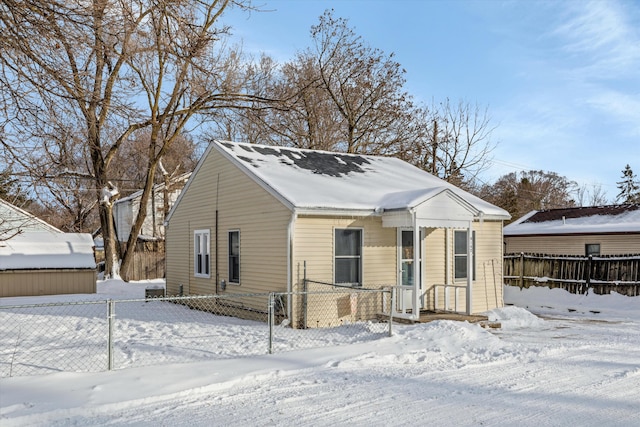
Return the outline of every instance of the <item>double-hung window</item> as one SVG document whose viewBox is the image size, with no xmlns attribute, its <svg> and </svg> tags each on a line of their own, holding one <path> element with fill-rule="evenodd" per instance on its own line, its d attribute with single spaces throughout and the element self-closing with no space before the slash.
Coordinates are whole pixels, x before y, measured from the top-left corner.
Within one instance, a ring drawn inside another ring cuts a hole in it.
<svg viewBox="0 0 640 427">
<path fill-rule="evenodd" d="M 210 231 L 208 230 L 194 230 L 194 276 L 199 277 L 210 278 Z"/>
<path fill-rule="evenodd" d="M 465 230 L 454 230 L 454 275 L 455 279 L 466 279 L 468 276 L 468 232 Z M 475 268 L 475 230 L 472 233 L 472 243 L 473 279 L 475 280 L 476 275 Z"/>
<path fill-rule="evenodd" d="M 339 284 L 346 284 L 354 286 L 362 286 L 362 261 L 361 257 L 362 251 L 362 229 L 335 229 L 334 236 L 334 283 Z"/>
<path fill-rule="evenodd" d="M 228 236 L 228 275 L 229 283 L 240 284 L 240 231 L 235 230 L 233 231 L 229 231 Z"/>
</svg>

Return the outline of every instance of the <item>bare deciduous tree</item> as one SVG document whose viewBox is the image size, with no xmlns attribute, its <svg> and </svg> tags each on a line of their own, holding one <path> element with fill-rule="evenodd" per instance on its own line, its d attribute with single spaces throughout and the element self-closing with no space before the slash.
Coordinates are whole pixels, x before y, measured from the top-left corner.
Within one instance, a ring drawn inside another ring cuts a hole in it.
<svg viewBox="0 0 640 427">
<path fill-rule="evenodd" d="M 404 71 L 393 57 L 369 46 L 348 25 L 347 20 L 334 17 L 332 11 L 326 11 L 311 30 L 311 47 L 300 52 L 291 60 L 279 66 L 263 55 L 258 62 L 250 65 L 246 74 L 259 86 L 258 92 L 269 98 L 279 100 L 278 104 L 262 110 L 253 108 L 240 112 L 242 120 L 222 118 L 219 134 L 231 139 L 235 135 L 246 141 L 313 149 L 372 154 L 398 154 L 406 141 L 411 140 L 413 106 L 411 98 L 404 89 Z"/>
<path fill-rule="evenodd" d="M 82 149 L 88 161 L 86 171 L 93 181 L 94 199 L 99 202 L 99 215 L 105 246 L 107 277 L 120 275 L 113 228 L 112 202 L 119 192 L 113 181 L 112 162 L 126 140 L 140 130 L 148 131 L 147 161 L 141 208 L 132 230 L 122 264 L 125 277 L 135 242 L 146 213 L 146 201 L 150 196 L 157 166 L 195 114 L 215 108 L 229 107 L 253 99 L 241 92 L 242 82 L 235 77 L 236 57 L 225 53 L 224 46 L 217 49 L 229 28 L 220 25 L 220 16 L 230 6 L 246 7 L 244 0 L 188 1 L 160 1 L 136 0 L 129 2 L 110 0 L 92 0 L 85 2 L 59 2 L 55 0 L 7 0 L 0 5 L 0 40 L 3 54 L 0 60 L 0 85 L 3 90 L 1 110 L 11 117 L 8 133 L 14 137 L 2 141 L 5 148 L 17 157 L 31 152 L 63 154 L 60 149 L 50 150 L 47 145 L 48 124 L 41 119 L 50 111 L 63 112 L 77 125 L 76 133 L 82 138 Z M 15 137 L 26 132 L 34 137 L 19 147 Z"/>
<path fill-rule="evenodd" d="M 404 71 L 393 57 L 369 46 L 348 25 L 348 20 L 334 17 L 333 11 L 326 11 L 311 30 L 311 47 L 300 52 L 291 60 L 276 68 L 272 59 L 263 56 L 258 63 L 249 65 L 248 74 L 265 76 L 259 91 L 267 96 L 281 101 L 278 109 L 260 110 L 250 109 L 242 112 L 240 117 L 229 118 L 218 135 L 226 138 L 314 149 L 397 156 L 448 181 L 461 185 L 473 180 L 477 174 L 488 166 L 489 157 L 494 145 L 490 138 L 493 129 L 487 110 L 466 102 L 452 103 L 447 100 L 428 108 L 415 106 L 410 95 L 404 89 Z"/>
<path fill-rule="evenodd" d="M 416 132 L 416 139 L 407 147 L 405 159 L 439 177 L 458 186 L 469 187 L 481 171 L 488 169 L 491 153 L 496 146 L 491 140 L 491 134 L 494 128 L 491 124 L 488 109 L 462 101 L 452 104 L 448 99 L 438 104 L 434 103 L 430 108 L 424 108 L 416 112 L 416 119 L 419 123 L 420 132 Z"/>
<path fill-rule="evenodd" d="M 579 187 L 576 191 L 576 203 L 580 206 L 598 206 L 607 205 L 609 202 L 605 192 L 600 184 L 594 184 L 590 186 L 585 184 Z"/>
<path fill-rule="evenodd" d="M 508 211 L 514 220 L 533 210 L 540 210 L 571 207 L 576 205 L 573 195 L 578 187 L 576 182 L 570 180 L 553 172 L 537 171 L 533 170 L 519 173 L 513 172 L 499 178 L 494 184 L 483 186 L 478 193 L 480 197 Z"/>
<path fill-rule="evenodd" d="M 146 179 L 146 171 L 149 160 L 147 147 L 150 143 L 150 136 L 148 131 L 140 131 L 131 136 L 128 140 L 124 142 L 115 157 L 111 168 L 113 175 L 119 177 L 116 179 L 122 198 L 144 187 Z M 189 136 L 184 133 L 176 137 L 174 141 L 168 148 L 162 160 L 163 166 L 169 175 L 173 176 L 194 170 L 198 160 L 196 146 Z M 163 182 L 163 176 L 156 177 L 156 183 Z"/>
<path fill-rule="evenodd" d="M 406 139 L 404 133 L 405 128 L 399 124 L 405 121 L 413 109 L 410 96 L 404 89 L 405 71 L 393 57 L 367 45 L 348 25 L 348 20 L 334 17 L 332 11 L 326 11 L 320 18 L 319 23 L 311 28 L 313 46 L 302 57 L 314 63 L 321 87 L 329 98 L 332 109 L 341 117 L 338 145 L 343 145 L 341 151 L 352 153 L 368 153 L 377 154 L 389 151 L 389 147 L 397 146 Z"/>
</svg>

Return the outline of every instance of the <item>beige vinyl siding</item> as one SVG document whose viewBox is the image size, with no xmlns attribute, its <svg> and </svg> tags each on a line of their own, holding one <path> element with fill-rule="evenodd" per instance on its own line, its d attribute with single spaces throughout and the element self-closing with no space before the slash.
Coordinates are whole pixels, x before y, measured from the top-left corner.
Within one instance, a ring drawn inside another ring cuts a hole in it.
<svg viewBox="0 0 640 427">
<path fill-rule="evenodd" d="M 502 222 L 494 221 L 485 221 L 481 223 L 477 222 L 472 225 L 476 231 L 476 279 L 473 286 L 473 294 L 472 309 L 473 313 L 480 313 L 494 308 L 503 306 L 503 282 L 502 275 L 503 271 L 502 264 L 503 254 L 502 231 Z"/>
<path fill-rule="evenodd" d="M 397 276 L 396 228 L 383 228 L 381 218 L 377 217 L 352 218 L 346 217 L 299 216 L 296 220 L 294 235 L 293 270 L 294 290 L 301 290 L 304 273 L 304 265 L 306 260 L 306 279 L 328 283 L 334 283 L 334 230 L 345 228 L 361 229 L 363 245 L 361 254 L 363 288 L 377 288 L 395 285 Z M 380 295 L 351 295 L 347 293 L 331 298 L 326 295 L 310 295 L 307 300 L 306 325 L 302 325 L 302 298 L 292 299 L 293 321 L 294 327 L 325 327 L 362 319 L 370 319 L 383 310 Z M 308 287 L 309 292 L 334 290 L 332 286 L 310 283 Z M 356 311 L 351 311 L 356 307 L 354 299 L 360 300 Z"/>
<path fill-rule="evenodd" d="M 0 297 L 29 296 L 51 295 L 64 294 L 87 294 L 96 293 L 96 270 L 81 270 L 63 269 L 61 270 L 9 270 L 0 272 Z"/>
<path fill-rule="evenodd" d="M 583 235 L 543 236 L 512 236 L 503 238 L 506 244 L 505 252 L 510 253 L 541 253 L 553 255 L 585 255 L 585 244 L 600 244 L 601 255 L 605 255 L 640 254 L 640 233 L 628 234 L 624 234 L 609 235 L 603 234 Z"/>
<path fill-rule="evenodd" d="M 298 217 L 296 222 L 294 250 L 294 282 L 299 285 L 303 280 L 305 260 L 307 278 L 311 280 L 333 283 L 333 229 L 338 228 L 363 228 L 363 251 L 362 258 L 363 268 L 362 279 L 365 287 L 378 287 L 382 285 L 395 285 L 397 281 L 397 228 L 383 228 L 380 217 L 352 218 L 309 217 Z M 485 221 L 472 224 L 476 233 L 476 279 L 473 285 L 472 311 L 476 313 L 503 306 L 502 283 L 502 221 Z M 453 229 L 435 228 L 426 228 L 423 242 L 423 287 L 424 309 L 435 309 L 435 285 L 447 284 L 447 265 L 449 269 L 449 279 L 453 280 L 454 275 L 453 248 Z M 458 292 L 458 310 L 462 311 L 466 310 L 466 290 L 461 288 Z M 444 288 L 438 287 L 438 308 L 444 308 Z M 454 309 L 454 289 L 450 289 L 450 309 Z M 449 239 L 449 260 L 446 255 L 447 239 Z M 313 290 L 322 290 L 322 285 L 312 285 Z M 466 285 L 466 280 L 460 280 L 455 284 Z"/>
<path fill-rule="evenodd" d="M 228 284 L 225 293 L 247 293 L 285 291 L 287 287 L 287 230 L 291 215 L 290 210 L 233 164 L 223 157 L 214 149 L 209 152 L 172 215 L 167 232 L 167 292 L 176 294 L 181 283 L 186 294 L 212 294 L 216 292 L 216 279 L 215 262 L 216 258 L 215 213 L 218 208 L 218 280 L 228 282 L 228 231 L 240 230 L 240 285 Z M 210 231 L 210 278 L 194 277 L 194 230 L 206 230 Z"/>
<path fill-rule="evenodd" d="M 179 295 L 180 291 L 180 284 L 183 288 L 182 290 L 185 295 L 190 295 L 190 276 L 193 275 L 193 236 L 189 237 L 190 232 L 189 221 L 182 221 L 178 220 L 171 222 L 171 226 L 166 229 L 166 239 L 165 243 L 166 253 L 165 263 L 166 279 L 166 293 L 168 296 Z"/>
<path fill-rule="evenodd" d="M 334 229 L 339 228 L 358 228 L 363 230 L 362 271 L 362 282 L 365 287 L 375 287 L 395 285 L 397 276 L 396 228 L 383 228 L 381 217 L 348 218 L 342 217 L 299 216 L 296 221 L 293 264 L 294 268 L 294 282 L 300 285 L 304 273 L 303 268 L 305 260 L 307 267 L 307 278 L 311 280 L 333 283 L 334 279 Z"/>
<path fill-rule="evenodd" d="M 472 311 L 476 313 L 503 306 L 502 283 L 502 223 L 498 221 L 473 222 L 473 229 L 476 233 L 475 264 L 476 273 L 472 291 Z M 454 229 L 427 229 L 424 243 L 426 251 L 423 292 L 426 309 L 445 309 L 445 289 L 441 286 L 437 286 L 437 301 L 435 301 L 436 293 L 436 285 L 446 284 L 448 278 L 451 284 L 463 286 L 458 289 L 457 310 L 466 311 L 466 279 L 454 280 Z M 455 310 L 455 298 L 456 288 L 449 288 L 449 305 L 446 309 Z M 447 238 L 449 247 L 448 258 L 444 255 L 447 247 Z"/>
</svg>

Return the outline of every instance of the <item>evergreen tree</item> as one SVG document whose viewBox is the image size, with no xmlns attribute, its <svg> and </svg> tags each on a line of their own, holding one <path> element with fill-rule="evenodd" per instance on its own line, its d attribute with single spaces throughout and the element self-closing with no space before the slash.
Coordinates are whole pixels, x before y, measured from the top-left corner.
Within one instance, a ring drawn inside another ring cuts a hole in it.
<svg viewBox="0 0 640 427">
<path fill-rule="evenodd" d="M 640 203 L 640 183 L 636 180 L 636 176 L 633 172 L 629 164 L 627 164 L 622 175 L 622 181 L 617 182 L 617 187 L 620 191 L 616 199 L 617 201 L 621 201 L 622 204 L 629 204 Z"/>
</svg>

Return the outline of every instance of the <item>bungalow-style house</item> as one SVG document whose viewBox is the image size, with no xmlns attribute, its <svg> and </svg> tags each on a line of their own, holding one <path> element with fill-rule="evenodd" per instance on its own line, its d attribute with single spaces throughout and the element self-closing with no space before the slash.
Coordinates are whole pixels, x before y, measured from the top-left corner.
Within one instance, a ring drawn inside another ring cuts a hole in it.
<svg viewBox="0 0 640 427">
<path fill-rule="evenodd" d="M 164 239 L 164 224 L 166 213 L 171 209 L 191 174 L 192 173 L 188 172 L 175 177 L 171 179 L 168 187 L 163 183 L 154 185 L 152 196 L 147 203 L 147 214 L 140 233 L 140 238 L 144 240 Z M 143 191 L 140 190 L 126 197 L 120 199 L 115 202 L 113 208 L 113 214 L 116 227 L 116 236 L 119 242 L 127 242 L 130 232 L 139 210 Z"/>
<path fill-rule="evenodd" d="M 588 256 L 634 254 L 640 254 L 640 204 L 566 208 L 538 211 L 532 211 L 504 228 L 505 253 L 536 253 L 554 255 L 573 255 Z"/>
<path fill-rule="evenodd" d="M 0 297 L 27 296 L 79 293 L 96 293 L 96 265 L 94 256 L 92 235 L 82 233 L 65 233 L 6 201 L 0 199 Z"/>
<path fill-rule="evenodd" d="M 479 313 L 502 305 L 502 222 L 510 218 L 507 212 L 476 197 L 397 158 L 337 153 L 229 142 L 213 141 L 207 149 L 169 215 L 166 224 L 167 262 L 166 285 L 168 294 L 252 293 L 302 291 L 304 278 L 333 285 L 361 288 L 399 287 L 395 316 L 417 319 L 420 309 L 442 309 L 445 292 L 459 294 L 457 312 Z M 287 314 L 291 319 L 292 307 L 288 301 Z"/>
</svg>

